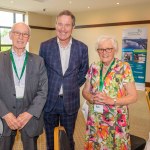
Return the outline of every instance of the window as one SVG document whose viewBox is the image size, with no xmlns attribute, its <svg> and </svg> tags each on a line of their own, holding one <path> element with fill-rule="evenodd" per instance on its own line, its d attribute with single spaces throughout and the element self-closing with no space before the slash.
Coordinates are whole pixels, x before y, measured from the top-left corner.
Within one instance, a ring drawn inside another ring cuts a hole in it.
<svg viewBox="0 0 150 150">
<path fill-rule="evenodd" d="M 25 13 L 23 12 L 10 11 L 4 10 L 0 10 L 0 51 L 5 51 L 10 49 L 12 44 L 11 45 L 11 40 L 9 38 L 9 31 L 10 31 L 13 24 L 19 22 L 24 22 L 25 20 Z"/>
</svg>

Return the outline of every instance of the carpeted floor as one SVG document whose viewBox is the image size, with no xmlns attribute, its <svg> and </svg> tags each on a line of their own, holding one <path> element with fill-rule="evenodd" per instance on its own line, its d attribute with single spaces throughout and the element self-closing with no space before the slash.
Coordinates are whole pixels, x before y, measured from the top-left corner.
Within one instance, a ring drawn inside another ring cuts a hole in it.
<svg viewBox="0 0 150 150">
<path fill-rule="evenodd" d="M 85 127 L 85 122 L 81 111 L 79 111 L 77 120 L 76 125 L 74 136 L 75 142 L 76 143 L 75 148 L 77 150 L 83 150 L 84 137 Z M 46 150 L 46 144 L 45 137 L 45 133 L 44 133 L 39 137 L 38 142 L 38 150 Z M 20 140 L 20 134 L 18 133 L 16 137 L 15 144 L 13 150 L 23 150 L 21 141 Z"/>
<path fill-rule="evenodd" d="M 149 111 L 145 96 L 145 92 L 143 91 L 138 91 L 138 102 L 129 106 L 130 128 L 130 133 L 137 136 L 141 137 L 147 140 L 150 130 L 150 111 Z M 78 114 L 74 136 L 75 140 L 75 149 L 78 150 L 83 150 L 84 137 L 85 131 L 85 123 L 84 118 L 82 114 L 81 109 Z M 45 134 L 44 133 L 39 137 L 38 142 L 38 150 L 46 150 Z M 20 135 L 18 134 L 16 138 L 15 144 L 13 150 L 22 150 L 22 145 L 20 139 Z M 82 98 L 81 101 L 81 107 L 82 105 L 84 100 Z"/>
</svg>

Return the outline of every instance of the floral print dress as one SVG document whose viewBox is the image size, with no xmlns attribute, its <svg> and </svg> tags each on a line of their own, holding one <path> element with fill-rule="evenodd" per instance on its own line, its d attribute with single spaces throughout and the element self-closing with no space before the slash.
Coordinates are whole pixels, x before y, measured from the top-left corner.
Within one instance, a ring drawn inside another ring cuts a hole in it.
<svg viewBox="0 0 150 150">
<path fill-rule="evenodd" d="M 129 126 L 128 107 L 125 105 L 121 106 L 107 105 L 103 105 L 103 113 L 94 112 L 94 106 L 93 104 L 89 104 L 89 109 L 87 121 L 86 126 L 86 133 L 84 149 L 87 150 L 130 150 L 131 148 L 130 143 Z M 125 92 L 124 84 L 128 83 L 129 82 L 133 82 L 134 80 L 130 66 L 127 62 L 123 62 L 116 58 L 115 57 L 115 62 L 112 66 L 110 71 L 107 75 L 104 82 L 103 89 L 107 94 L 109 96 L 112 98 L 118 98 L 122 97 L 126 95 L 126 90 Z M 90 81 L 91 85 L 91 92 L 93 93 L 99 90 L 100 84 L 100 71 L 102 66 L 102 62 L 98 62 L 91 65 L 87 74 L 87 79 Z"/>
</svg>

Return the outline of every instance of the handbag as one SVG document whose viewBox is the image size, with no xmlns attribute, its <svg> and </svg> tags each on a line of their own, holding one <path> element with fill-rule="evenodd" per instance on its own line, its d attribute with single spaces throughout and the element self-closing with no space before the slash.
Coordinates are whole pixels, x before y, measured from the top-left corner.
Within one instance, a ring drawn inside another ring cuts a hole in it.
<svg viewBox="0 0 150 150">
<path fill-rule="evenodd" d="M 0 119 L 0 139 L 2 137 L 3 131 L 3 123 L 1 117 Z"/>
<path fill-rule="evenodd" d="M 65 127 L 58 125 L 60 126 L 55 127 L 54 130 L 54 150 L 70 150 L 70 146 L 69 142 L 68 137 L 64 128 Z"/>
</svg>

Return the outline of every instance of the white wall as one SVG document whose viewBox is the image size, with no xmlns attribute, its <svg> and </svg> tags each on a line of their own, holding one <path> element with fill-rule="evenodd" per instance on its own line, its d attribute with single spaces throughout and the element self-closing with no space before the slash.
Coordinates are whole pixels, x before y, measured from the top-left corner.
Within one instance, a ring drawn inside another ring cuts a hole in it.
<svg viewBox="0 0 150 150">
<path fill-rule="evenodd" d="M 135 21 L 150 20 L 150 3 L 145 3 L 143 4 L 131 6 L 121 7 L 122 6 L 112 8 L 110 9 L 105 9 L 93 11 L 77 13 L 75 13 L 76 19 L 76 25 L 87 25 L 102 24 L 107 23 L 126 22 Z M 95 51 L 95 43 L 97 39 L 100 35 L 107 34 L 116 36 L 117 39 L 119 44 L 119 52 L 116 57 L 121 57 L 122 39 L 122 33 L 124 29 L 129 28 L 137 28 L 141 27 L 149 29 L 148 30 L 148 39 L 150 39 L 150 24 L 144 24 L 140 25 L 131 25 L 115 26 L 105 27 L 85 28 L 75 29 L 72 36 L 84 42 L 88 45 L 89 49 L 89 59 L 90 63 L 98 59 L 98 57 Z M 150 82 L 150 75 L 149 77 L 150 71 L 150 61 L 150 45 L 148 40 L 148 56 L 147 61 L 146 78 L 146 82 Z M 51 18 L 51 24 L 53 28 L 55 24 L 55 16 L 54 16 L 52 17 Z M 55 31 L 52 31 L 51 34 L 53 36 L 55 35 Z"/>
<path fill-rule="evenodd" d="M 76 18 L 76 25 L 87 25 L 100 24 L 109 23 L 124 22 L 135 21 L 150 20 L 150 3 L 146 4 L 137 5 L 130 7 L 131 6 L 125 7 L 118 7 L 110 9 L 106 9 L 89 12 L 77 13 L 75 14 Z M 138 25 L 129 25 L 117 26 L 103 27 L 87 28 L 75 29 L 72 36 L 82 41 L 88 45 L 89 51 L 89 59 L 90 63 L 99 59 L 99 58 L 95 50 L 95 43 L 97 38 L 101 35 L 106 34 L 115 35 L 118 40 L 119 46 L 119 51 L 117 57 L 121 58 L 122 40 L 122 33 L 124 29 L 129 28 L 147 28 L 148 32 L 148 39 L 150 39 L 150 24 L 144 24 Z M 142 137 L 146 139 L 148 138 L 148 134 L 150 131 L 150 114 L 146 100 L 144 91 L 138 91 L 138 102 L 134 104 L 129 106 L 130 114 L 130 121 L 131 129 L 130 127 L 131 134 L 133 134 Z M 148 40 L 148 53 L 146 75 L 146 82 L 150 82 L 150 50 L 150 40 Z M 51 17 L 53 27 L 54 27 L 55 21 L 55 17 Z M 81 97 L 81 104 L 82 104 L 84 100 L 82 96 Z M 52 35 L 56 34 L 53 30 Z M 144 126 L 144 131 L 143 129 Z"/>
<path fill-rule="evenodd" d="M 31 32 L 31 36 L 29 46 L 29 50 L 34 53 L 38 54 L 39 52 L 40 43 L 50 38 L 51 36 L 51 31 L 49 30 L 33 29 L 32 27 Z M 51 25 L 51 16 L 40 14 L 29 12 L 28 15 L 29 20 L 28 21 L 29 25 L 43 27 L 49 27 L 50 29 Z"/>
<path fill-rule="evenodd" d="M 76 18 L 76 25 L 85 25 L 102 24 L 107 23 L 124 22 L 146 20 L 150 20 L 150 3 L 146 3 L 148 4 L 143 4 L 125 7 L 117 7 L 110 9 L 97 10 L 97 11 L 77 13 L 75 14 Z M 82 41 L 88 45 L 89 49 L 89 60 L 91 64 L 94 61 L 99 59 L 94 48 L 96 40 L 100 35 L 107 34 L 115 35 L 118 40 L 119 44 L 119 49 L 120 49 L 118 54 L 117 57 L 121 58 L 122 37 L 122 33 L 124 29 L 129 28 L 136 28 L 143 27 L 148 29 L 148 39 L 150 39 L 150 24 L 144 24 L 140 25 L 131 25 L 117 26 L 103 27 L 87 28 L 75 29 L 72 36 Z M 139 96 L 138 98 L 138 102 L 130 106 L 131 131 L 131 133 L 145 138 L 146 140 L 148 137 L 148 132 L 150 132 L 150 116 L 149 118 L 150 113 L 148 109 L 145 97 L 145 93 L 141 91 L 138 91 Z M 32 52 L 38 53 L 40 43 L 43 41 L 55 36 L 55 31 L 52 31 L 32 29 L 32 35 L 30 43 L 30 48 Z M 29 24 L 31 25 L 47 27 L 54 27 L 55 25 L 55 16 L 45 16 L 37 14 L 31 13 L 29 15 Z M 147 61 L 146 78 L 146 82 L 150 82 L 150 67 L 148 67 L 150 64 L 150 40 L 148 40 L 148 56 Z M 83 99 L 81 95 L 81 104 L 83 101 Z"/>
</svg>

